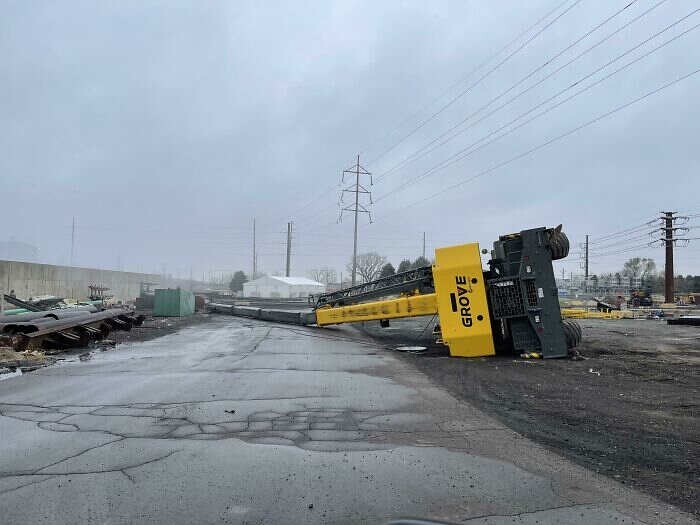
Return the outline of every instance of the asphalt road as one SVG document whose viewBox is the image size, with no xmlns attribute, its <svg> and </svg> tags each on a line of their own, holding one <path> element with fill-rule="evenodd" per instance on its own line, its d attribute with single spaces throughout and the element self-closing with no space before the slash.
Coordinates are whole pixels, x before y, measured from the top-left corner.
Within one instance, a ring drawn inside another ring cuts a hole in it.
<svg viewBox="0 0 700 525">
<path fill-rule="evenodd" d="M 691 326 L 670 326 L 660 320 L 580 320 L 584 338 L 577 348 L 585 359 L 525 360 L 512 356 L 472 359 L 451 359 L 447 348 L 436 343 L 427 317 L 393 320 L 389 328 L 380 328 L 377 323 L 365 323 L 362 329 L 385 347 L 394 348 L 401 345 L 424 345 L 428 350 L 422 354 L 396 353 L 400 358 L 424 373 L 434 382 L 460 398 L 493 416 L 510 428 L 587 468 L 599 472 L 700 517 L 700 344 L 700 330 Z"/>
<path fill-rule="evenodd" d="M 125 344 L 110 352 L 96 352 L 89 361 L 66 362 L 0 383 L 0 523 L 384 523 L 400 517 L 415 516 L 472 524 L 533 523 L 695 523 L 689 515 L 580 467 L 534 444 L 430 382 L 426 376 L 352 329 L 301 328 L 225 317 L 153 340 Z"/>
</svg>

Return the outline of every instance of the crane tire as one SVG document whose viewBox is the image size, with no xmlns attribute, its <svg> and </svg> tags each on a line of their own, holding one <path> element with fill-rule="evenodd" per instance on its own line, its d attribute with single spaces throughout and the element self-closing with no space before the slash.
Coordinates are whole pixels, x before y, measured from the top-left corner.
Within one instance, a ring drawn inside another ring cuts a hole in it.
<svg viewBox="0 0 700 525">
<path fill-rule="evenodd" d="M 552 260 L 559 260 L 568 256 L 570 245 L 568 237 L 561 230 L 561 224 L 556 228 L 548 230 L 549 243 Z"/>
<path fill-rule="evenodd" d="M 569 319 L 562 320 L 562 325 L 566 341 L 567 349 L 572 349 L 576 347 L 580 343 L 582 336 L 582 332 L 580 327 L 577 322 Z"/>
</svg>

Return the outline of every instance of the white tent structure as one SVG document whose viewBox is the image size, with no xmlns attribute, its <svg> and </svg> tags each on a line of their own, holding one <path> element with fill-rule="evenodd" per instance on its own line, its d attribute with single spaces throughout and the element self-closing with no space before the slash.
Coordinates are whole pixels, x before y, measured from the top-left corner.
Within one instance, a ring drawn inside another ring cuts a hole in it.
<svg viewBox="0 0 700 525">
<path fill-rule="evenodd" d="M 272 298 L 302 298 L 307 297 L 311 294 L 315 294 L 324 293 L 326 288 L 324 284 L 304 277 L 290 277 L 264 276 L 243 284 L 243 297 L 249 297 Z"/>
</svg>

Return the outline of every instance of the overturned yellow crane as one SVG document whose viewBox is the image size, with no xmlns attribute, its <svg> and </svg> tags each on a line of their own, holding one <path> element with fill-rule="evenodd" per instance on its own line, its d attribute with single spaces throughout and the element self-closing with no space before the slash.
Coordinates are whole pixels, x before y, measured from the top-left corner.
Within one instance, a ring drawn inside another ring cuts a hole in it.
<svg viewBox="0 0 700 525">
<path fill-rule="evenodd" d="M 437 249 L 435 253 L 435 266 L 427 267 L 430 271 L 400 274 L 389 281 L 396 281 L 403 277 L 410 286 L 416 285 L 410 280 L 420 280 L 420 287 L 406 291 L 396 298 L 344 306 L 322 306 L 316 309 L 316 324 L 322 326 L 341 323 L 434 315 L 439 314 L 442 340 L 450 349 L 451 355 L 469 357 L 491 355 L 495 353 L 495 349 L 479 247 L 476 243 Z M 421 293 L 421 288 L 434 288 L 433 292 Z M 430 278 L 421 280 L 420 273 L 429 274 Z M 327 300 L 331 298 L 326 295 L 321 298 Z M 363 296 L 359 292 L 354 298 Z"/>
<path fill-rule="evenodd" d="M 321 326 L 379 320 L 385 327 L 391 319 L 435 315 L 439 317 L 439 340 L 449 347 L 451 356 L 474 357 L 493 355 L 497 352 L 536 353 L 546 358 L 563 357 L 581 340 L 581 330 L 576 322 L 562 319 L 552 261 L 568 256 L 569 242 L 560 225 L 556 228 L 536 228 L 502 236 L 494 244 L 487 271 L 482 266 L 478 242 L 436 249 L 434 265 L 415 269 L 352 287 L 314 297 L 312 312 L 293 312 L 260 308 L 212 305 L 214 311 L 225 309 L 235 315 L 299 324 L 315 324 Z"/>
</svg>

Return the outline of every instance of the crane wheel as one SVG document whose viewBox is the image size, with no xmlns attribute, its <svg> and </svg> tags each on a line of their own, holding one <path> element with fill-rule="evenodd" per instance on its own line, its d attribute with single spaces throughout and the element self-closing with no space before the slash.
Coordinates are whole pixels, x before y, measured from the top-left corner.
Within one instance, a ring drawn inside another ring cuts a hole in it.
<svg viewBox="0 0 700 525">
<path fill-rule="evenodd" d="M 547 231 L 551 254 L 552 256 L 552 260 L 557 260 L 562 259 L 568 256 L 570 245 L 569 240 L 565 233 L 562 232 L 562 226 L 561 224 L 555 228 L 548 230 Z"/>
<path fill-rule="evenodd" d="M 582 336 L 582 331 L 580 325 L 575 321 L 567 319 L 562 320 L 562 324 L 565 336 L 567 349 L 571 349 L 576 347 L 580 343 Z"/>
</svg>

